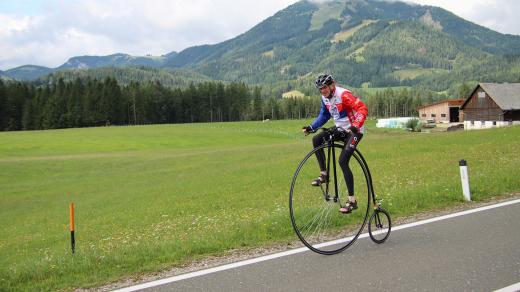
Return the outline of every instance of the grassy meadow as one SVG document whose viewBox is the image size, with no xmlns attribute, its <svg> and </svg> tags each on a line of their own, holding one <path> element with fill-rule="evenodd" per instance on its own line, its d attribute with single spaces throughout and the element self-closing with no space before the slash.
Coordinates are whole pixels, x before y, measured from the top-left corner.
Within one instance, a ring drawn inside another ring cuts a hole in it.
<svg viewBox="0 0 520 292">
<path fill-rule="evenodd" d="M 265 123 L 257 122 L 114 127 L 0 133 L 0 290 L 68 290 L 98 286 L 128 277 L 170 268 L 204 256 L 221 253 L 226 250 L 296 241 L 289 219 L 288 194 L 292 175 L 301 159 L 311 148 L 311 138 L 302 136 L 300 128 L 310 121 L 273 121 Z M 383 205 L 395 218 L 423 211 L 464 203 L 461 190 L 458 160 L 467 159 L 472 195 L 475 201 L 520 191 L 520 127 L 444 133 L 412 133 L 401 130 L 376 129 L 374 121 L 369 121 L 366 134 L 359 147 L 370 166 L 377 196 L 383 199 Z M 76 205 L 76 254 L 71 256 L 68 210 L 70 201 Z"/>
</svg>

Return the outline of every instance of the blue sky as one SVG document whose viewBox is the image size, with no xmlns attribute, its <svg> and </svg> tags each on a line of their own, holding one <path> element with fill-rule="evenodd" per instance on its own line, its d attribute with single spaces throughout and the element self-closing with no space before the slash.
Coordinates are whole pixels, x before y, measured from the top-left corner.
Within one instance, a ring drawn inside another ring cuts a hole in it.
<svg viewBox="0 0 520 292">
<path fill-rule="evenodd" d="M 190 46 L 217 43 L 234 37 L 245 32 L 263 20 L 298 0 L 193 0 L 187 1 L 177 0 L 25 0 L 0 0 L 0 70 L 5 70 L 19 66 L 29 64 L 51 67 L 56 67 L 66 62 L 70 57 L 85 55 L 107 55 L 115 53 L 127 53 L 133 55 L 162 55 L 174 51 L 180 51 Z M 520 35 L 520 0 L 405 0 L 409 2 L 442 7 L 468 20 L 500 32 Z M 323 2 L 331 0 L 312 0 Z"/>
<path fill-rule="evenodd" d="M 49 2 L 51 1 L 35 0 L 24 0 L 14 1 L 4 0 L 0 2 L 0 13 L 6 14 L 17 15 L 36 15 L 42 13 L 42 8 L 45 2 Z"/>
</svg>

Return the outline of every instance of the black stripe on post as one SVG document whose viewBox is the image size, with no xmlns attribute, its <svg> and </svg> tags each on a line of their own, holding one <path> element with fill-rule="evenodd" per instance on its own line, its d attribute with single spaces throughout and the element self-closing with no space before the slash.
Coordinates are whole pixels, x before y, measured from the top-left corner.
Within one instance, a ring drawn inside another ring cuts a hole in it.
<svg viewBox="0 0 520 292">
<path fill-rule="evenodd" d="M 71 231 L 71 246 L 72 252 L 74 255 L 75 251 L 75 238 L 74 231 Z"/>
</svg>

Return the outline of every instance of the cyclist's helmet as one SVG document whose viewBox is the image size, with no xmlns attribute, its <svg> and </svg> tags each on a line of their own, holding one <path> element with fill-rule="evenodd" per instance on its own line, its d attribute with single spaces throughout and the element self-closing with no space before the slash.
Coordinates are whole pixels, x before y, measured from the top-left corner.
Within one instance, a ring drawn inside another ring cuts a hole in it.
<svg viewBox="0 0 520 292">
<path fill-rule="evenodd" d="M 334 81 L 334 79 L 332 75 L 326 74 L 321 74 L 316 78 L 315 83 L 316 88 L 320 89 L 326 85 L 329 85 L 333 83 Z"/>
</svg>

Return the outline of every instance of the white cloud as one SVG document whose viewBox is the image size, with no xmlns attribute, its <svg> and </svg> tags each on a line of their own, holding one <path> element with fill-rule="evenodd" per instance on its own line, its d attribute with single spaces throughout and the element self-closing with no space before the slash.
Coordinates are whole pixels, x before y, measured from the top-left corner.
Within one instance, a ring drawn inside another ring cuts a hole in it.
<svg viewBox="0 0 520 292">
<path fill-rule="evenodd" d="M 8 37 L 14 34 L 22 32 L 28 28 L 34 20 L 32 20 L 32 17 L 25 16 L 23 17 L 15 17 L 8 15 L 0 15 L 0 23 L 3 23 L 0 27 L 0 37 Z"/>
<path fill-rule="evenodd" d="M 81 55 L 106 55 L 116 53 L 126 53 L 134 55 L 160 55 L 175 51 L 180 51 L 190 46 L 217 43 L 234 37 L 246 31 L 273 14 L 298 0 L 266 0 L 262 1 L 248 0 L 239 1 L 221 0 L 150 0 L 146 1 L 130 0 L 77 0 L 73 1 L 49 0 L 38 2 L 38 10 L 13 12 L 10 8 L 8 12 L 2 12 L 2 7 L 9 5 L 4 3 L 0 7 L 0 70 L 28 64 L 56 67 L 66 62 L 68 58 Z M 441 6 L 464 18 L 506 33 L 520 34 L 519 11 L 520 1 L 516 0 L 409 0 L 416 3 Z M 312 0 L 323 2 L 328 0 Z"/>
<path fill-rule="evenodd" d="M 150 54 L 159 55 L 181 50 L 196 45 L 217 43 L 233 37 L 248 30 L 256 24 L 296 1 L 294 0 L 236 1 L 194 0 L 190 1 L 152 0 L 146 1 L 92 0 L 88 1 L 79 0 L 75 1 L 48 1 L 43 4 L 40 13 L 36 18 L 17 14 L 0 14 L 0 69 L 2 70 L 26 64 L 33 64 L 54 67 L 61 65 L 70 57 L 81 55 L 105 55 L 119 52 L 140 55 Z"/>
</svg>

